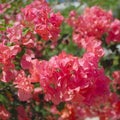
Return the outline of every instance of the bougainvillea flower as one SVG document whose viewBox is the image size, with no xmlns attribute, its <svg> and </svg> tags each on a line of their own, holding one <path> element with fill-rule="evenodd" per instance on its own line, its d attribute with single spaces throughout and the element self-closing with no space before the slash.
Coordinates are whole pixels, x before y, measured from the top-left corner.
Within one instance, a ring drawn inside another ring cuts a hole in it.
<svg viewBox="0 0 120 120">
<path fill-rule="evenodd" d="M 12 46 L 9 47 L 1 43 L 0 46 L 0 62 L 1 66 L 0 67 L 2 70 L 2 79 L 0 79 L 4 82 L 8 82 L 14 79 L 15 79 L 16 73 L 14 62 L 14 59 L 18 52 L 19 53 L 21 50 L 20 46 L 16 45 Z"/>
<path fill-rule="evenodd" d="M 48 102 L 48 100 L 52 100 L 53 103 L 58 104 L 61 102 L 65 101 L 82 102 L 89 104 L 93 102 L 96 99 L 103 99 L 103 95 L 105 97 L 109 92 L 109 87 L 108 82 L 109 84 L 109 80 L 104 74 L 104 73 L 103 69 L 99 68 L 98 65 L 98 57 L 93 53 L 87 53 L 80 59 L 71 55 L 67 54 L 64 52 L 63 51 L 60 55 L 52 57 L 49 61 L 40 61 L 37 67 L 36 68 L 37 71 L 39 71 L 39 78 L 40 84 L 43 89 L 45 93 L 45 98 Z"/>
<path fill-rule="evenodd" d="M 35 1 L 28 5 L 24 8 L 21 10 L 23 15 L 25 25 L 28 27 L 30 27 L 37 33 L 43 38 L 41 39 L 48 40 L 56 40 L 58 38 L 60 30 L 60 26 L 63 20 L 63 16 L 58 12 L 59 13 L 53 13 L 49 7 L 46 1 L 42 0 L 43 1 L 36 0 Z"/>
<path fill-rule="evenodd" d="M 21 70 L 18 74 L 16 78 L 15 79 L 14 83 L 16 86 L 17 89 L 18 87 L 18 96 L 20 101 L 25 101 L 29 100 L 32 96 L 33 86 L 31 83 L 31 80 L 29 76 L 27 78 L 26 76 L 24 72 L 24 71 Z"/>
<path fill-rule="evenodd" d="M 114 42 L 120 42 L 120 20 L 116 19 L 111 23 L 110 27 L 107 38 L 106 39 L 107 43 Z"/>
<path fill-rule="evenodd" d="M 95 54 L 96 56 L 100 58 L 101 57 L 104 55 L 104 51 L 101 45 L 102 43 L 102 42 L 94 37 L 86 37 L 86 39 L 82 39 L 79 41 L 78 42 L 80 43 L 77 43 L 78 45 L 86 50 L 86 52 L 91 52 Z"/>
<path fill-rule="evenodd" d="M 8 28 L 7 31 L 7 37 L 9 38 L 9 42 L 12 43 L 19 44 L 21 41 L 22 37 L 22 33 L 24 26 L 23 28 L 23 24 L 22 26 L 19 22 L 16 22 L 13 27 Z"/>
<path fill-rule="evenodd" d="M 115 91 L 120 90 L 120 71 L 118 70 L 119 71 L 115 71 L 112 73 L 113 81 L 112 80 L 113 87 Z"/>
<path fill-rule="evenodd" d="M 32 58 L 34 58 L 35 57 L 33 51 L 29 50 L 30 49 L 27 49 L 25 54 L 22 56 L 21 61 L 21 66 L 25 71 L 25 69 L 29 69 L 31 66 L 31 62 Z"/>
<path fill-rule="evenodd" d="M 108 32 L 111 22 L 113 18 L 112 17 L 111 11 L 108 11 L 108 12 L 99 7 L 95 6 L 94 6 L 90 8 L 87 8 L 83 14 L 83 15 L 78 16 L 75 12 L 72 11 L 70 14 L 70 19 L 69 17 L 68 22 L 73 28 L 73 40 L 79 47 L 79 44 L 82 39 L 86 39 L 86 37 L 95 37 L 96 39 L 100 39 L 104 33 Z"/>
</svg>

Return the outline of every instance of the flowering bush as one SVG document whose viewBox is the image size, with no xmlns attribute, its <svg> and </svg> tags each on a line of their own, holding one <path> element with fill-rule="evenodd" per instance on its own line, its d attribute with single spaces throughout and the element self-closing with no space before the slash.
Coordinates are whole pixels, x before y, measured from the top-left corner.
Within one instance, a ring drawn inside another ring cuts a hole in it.
<svg viewBox="0 0 120 120">
<path fill-rule="evenodd" d="M 71 11 L 66 19 L 60 12 L 55 12 L 51 9 L 49 4 L 44 0 L 34 0 L 28 4 L 22 3 L 24 6 L 19 6 L 16 10 L 13 6 L 17 3 L 16 1 L 0 4 L 0 80 L 0 120 L 50 120 L 83 120 L 89 117 L 99 117 L 100 120 L 120 120 L 120 57 L 119 45 L 120 40 L 120 20 L 113 17 L 112 11 L 108 11 L 98 6 L 87 7 L 81 15 L 75 11 Z M 69 30 L 64 32 L 68 27 Z M 68 31 L 71 29 L 72 33 Z"/>
</svg>

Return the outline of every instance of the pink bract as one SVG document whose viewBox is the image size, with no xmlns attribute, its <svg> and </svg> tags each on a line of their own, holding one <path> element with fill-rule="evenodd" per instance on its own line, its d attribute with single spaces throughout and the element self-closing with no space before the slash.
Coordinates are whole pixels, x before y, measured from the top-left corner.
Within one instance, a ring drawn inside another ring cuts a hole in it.
<svg viewBox="0 0 120 120">
<path fill-rule="evenodd" d="M 106 39 L 107 43 L 114 42 L 120 42 L 120 20 L 116 19 L 111 23 L 110 27 L 110 31 L 109 29 L 108 35 Z"/>
<path fill-rule="evenodd" d="M 21 70 L 18 74 L 14 82 L 14 83 L 16 86 L 14 87 L 18 88 L 18 96 L 20 101 L 25 101 L 29 100 L 32 96 L 33 86 L 31 83 L 31 80 L 29 76 L 27 78 L 26 76 L 24 72 L 24 71 Z"/>
</svg>

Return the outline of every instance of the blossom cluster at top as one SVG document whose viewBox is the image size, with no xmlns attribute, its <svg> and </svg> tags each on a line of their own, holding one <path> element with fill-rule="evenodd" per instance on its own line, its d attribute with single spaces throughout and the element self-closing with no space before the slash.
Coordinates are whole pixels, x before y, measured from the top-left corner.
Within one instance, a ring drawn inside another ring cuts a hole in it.
<svg viewBox="0 0 120 120">
<path fill-rule="evenodd" d="M 61 22 L 63 21 L 63 17 L 59 12 L 57 13 L 53 13 L 49 6 L 48 5 L 44 0 L 38 1 L 40 0 L 35 0 L 34 2 L 29 5 L 28 5 L 23 9 L 21 10 L 22 12 L 23 17 L 24 21 L 24 25 L 25 23 L 27 27 L 28 26 L 41 36 L 44 40 L 50 40 L 48 39 L 55 40 L 57 39 L 59 35 Z"/>
<path fill-rule="evenodd" d="M 15 21 L 13 26 L 12 27 L 8 27 L 6 32 L 7 34 L 7 41 L 9 41 L 11 43 L 17 44 L 21 45 L 21 44 L 30 48 L 30 47 L 34 47 L 37 45 L 36 40 L 36 39 L 35 35 L 37 34 L 44 40 L 50 40 L 55 41 L 58 39 L 60 31 L 60 27 L 62 23 L 64 18 L 63 17 L 60 13 L 61 12 L 54 13 L 49 6 L 48 3 L 43 0 L 35 0 L 30 4 L 28 5 L 24 8 L 22 8 L 20 13 L 16 15 Z M 10 18 L 6 21 L 9 22 L 10 22 L 11 18 Z M 5 41 L 6 41 L 5 37 L 4 40 Z"/>
<path fill-rule="evenodd" d="M 68 21 L 69 25 L 71 25 L 73 28 L 73 40 L 78 46 L 82 46 L 83 41 L 87 42 L 86 39 L 86 38 L 91 37 L 95 37 L 95 39 L 99 39 L 100 40 L 104 34 L 107 34 L 107 38 L 106 39 L 107 43 L 114 42 L 120 42 L 120 20 L 116 19 L 114 21 L 111 11 L 106 11 L 99 7 L 95 6 L 94 6 L 90 8 L 86 8 L 84 13 L 83 14 L 79 16 L 75 11 L 71 11 L 71 12 L 67 21 Z"/>
</svg>

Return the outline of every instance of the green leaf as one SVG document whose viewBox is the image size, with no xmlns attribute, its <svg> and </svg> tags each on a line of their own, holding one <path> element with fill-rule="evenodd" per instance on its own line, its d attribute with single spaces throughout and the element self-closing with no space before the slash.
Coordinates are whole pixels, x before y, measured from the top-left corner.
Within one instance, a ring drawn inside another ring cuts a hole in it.
<svg viewBox="0 0 120 120">
<path fill-rule="evenodd" d="M 0 96 L 0 102 L 6 105 L 8 102 L 7 98 L 3 95 L 1 93 Z"/>
<path fill-rule="evenodd" d="M 5 28 L 0 28 L 0 31 L 5 31 L 7 29 Z"/>
</svg>

